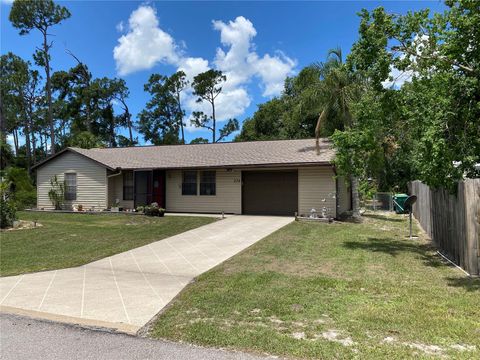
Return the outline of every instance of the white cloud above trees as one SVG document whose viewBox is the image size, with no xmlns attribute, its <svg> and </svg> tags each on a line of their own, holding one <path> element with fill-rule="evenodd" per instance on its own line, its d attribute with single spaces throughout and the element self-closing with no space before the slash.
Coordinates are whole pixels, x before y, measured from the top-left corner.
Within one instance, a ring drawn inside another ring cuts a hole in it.
<svg viewBox="0 0 480 360">
<path fill-rule="evenodd" d="M 152 69 L 155 65 L 164 64 L 170 65 L 185 72 L 189 81 L 192 81 L 194 76 L 211 68 L 223 71 L 227 78 L 222 92 L 217 99 L 217 120 L 222 121 L 242 115 L 252 101 L 247 85 L 254 81 L 258 82 L 264 97 L 272 97 L 280 94 L 286 77 L 293 74 L 297 62 L 280 51 L 270 54 L 259 55 L 256 51 L 253 39 L 258 34 L 251 21 L 242 16 L 228 22 L 218 21 L 212 21 L 213 30 L 220 32 L 220 43 L 212 62 L 202 57 L 192 57 L 186 55 L 186 46 L 181 40 L 176 40 L 168 33 L 162 29 L 157 16 L 156 10 L 151 5 L 141 5 L 131 13 L 127 25 L 122 22 L 117 25 L 117 30 L 123 33 L 118 40 L 113 52 L 118 74 L 124 76 L 135 72 Z M 190 88 L 184 95 L 184 106 L 188 115 L 193 111 L 209 110 L 206 104 L 197 103 Z"/>
<path fill-rule="evenodd" d="M 157 64 L 162 62 L 170 64 L 178 62 L 178 56 L 176 46 L 173 38 L 159 27 L 159 22 L 155 11 L 152 7 L 142 5 L 131 13 L 128 23 L 128 32 L 118 39 L 118 44 L 113 51 L 114 57 L 119 75 L 127 75 L 137 71 L 150 69 Z M 117 30 L 123 28 L 123 25 L 117 26 Z"/>
</svg>

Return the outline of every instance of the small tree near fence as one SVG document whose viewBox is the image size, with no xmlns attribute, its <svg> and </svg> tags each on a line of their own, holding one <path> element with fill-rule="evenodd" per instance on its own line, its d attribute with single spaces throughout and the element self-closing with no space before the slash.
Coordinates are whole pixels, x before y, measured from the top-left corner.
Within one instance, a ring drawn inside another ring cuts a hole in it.
<svg viewBox="0 0 480 360">
<path fill-rule="evenodd" d="M 50 180 L 51 189 L 49 190 L 48 195 L 51 202 L 55 209 L 56 210 L 61 210 L 64 202 L 64 190 L 65 188 L 63 182 L 59 182 L 57 177 L 55 174 Z"/>
</svg>

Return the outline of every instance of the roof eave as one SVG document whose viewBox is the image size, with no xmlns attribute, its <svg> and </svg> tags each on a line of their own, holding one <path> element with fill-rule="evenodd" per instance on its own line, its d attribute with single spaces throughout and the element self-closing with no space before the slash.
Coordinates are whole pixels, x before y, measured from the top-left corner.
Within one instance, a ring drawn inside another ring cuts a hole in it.
<svg viewBox="0 0 480 360">
<path fill-rule="evenodd" d="M 68 151 L 84 157 L 100 165 L 101 166 L 106 168 L 110 170 L 115 170 L 115 168 L 113 168 L 95 159 L 75 150 L 74 148 L 67 147 L 59 152 L 52 155 L 40 162 L 36 164 L 31 167 L 32 170 L 41 167 L 47 163 L 48 162 L 54 159 Z"/>
</svg>

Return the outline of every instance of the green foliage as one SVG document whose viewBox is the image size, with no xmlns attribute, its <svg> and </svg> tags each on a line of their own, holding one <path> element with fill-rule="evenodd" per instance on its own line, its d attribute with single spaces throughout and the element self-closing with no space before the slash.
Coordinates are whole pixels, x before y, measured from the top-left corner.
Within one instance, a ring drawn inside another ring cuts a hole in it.
<svg viewBox="0 0 480 360">
<path fill-rule="evenodd" d="M 8 183 L 14 184 L 11 189 L 13 190 L 10 194 L 10 200 L 16 209 L 22 210 L 26 208 L 33 207 L 36 203 L 36 189 L 32 182 L 32 180 L 28 173 L 27 169 L 16 167 L 9 167 L 4 171 L 2 175 Z"/>
<path fill-rule="evenodd" d="M 202 137 L 198 137 L 190 141 L 190 144 L 206 144 L 210 141 L 207 139 Z"/>
<path fill-rule="evenodd" d="M 216 97 L 221 93 L 222 89 L 222 85 L 226 80 L 226 76 L 220 71 L 211 69 L 203 73 L 196 75 L 193 80 L 192 86 L 194 90 L 194 95 L 198 96 L 197 102 L 207 101 L 213 103 Z"/>
<path fill-rule="evenodd" d="M 159 207 L 158 203 L 156 203 L 154 202 L 153 204 L 147 205 L 143 207 L 143 212 L 146 216 L 150 216 L 163 217 L 165 213 L 165 209 Z"/>
<path fill-rule="evenodd" d="M 16 219 L 16 209 L 12 201 L 6 200 L 5 201 L 2 196 L 2 198 L 0 198 L 0 228 L 3 228 L 1 229 L 12 227 L 14 222 Z"/>
<path fill-rule="evenodd" d="M 0 228 L 4 229 L 13 226 L 13 222 L 17 219 L 16 214 L 16 208 L 11 196 L 11 191 L 12 183 L 6 179 L 2 179 L 0 183 Z"/>
<path fill-rule="evenodd" d="M 69 146 L 77 147 L 85 149 L 87 149 L 99 147 L 104 147 L 104 145 L 100 139 L 96 136 L 90 132 L 86 131 L 81 131 L 83 132 L 80 132 L 75 135 L 70 139 Z"/>
<path fill-rule="evenodd" d="M 0 170 L 3 170 L 12 164 L 14 160 L 14 156 L 13 151 L 11 146 L 6 140 L 3 134 L 1 132 L 0 135 Z"/>
<path fill-rule="evenodd" d="M 448 187 L 453 189 L 455 182 L 464 176 L 473 177 L 480 175 L 473 165 L 480 160 L 480 127 L 478 123 L 480 116 L 480 37 L 477 32 L 480 27 L 480 7 L 476 1 L 447 1 L 448 10 L 442 14 L 429 15 L 427 10 L 400 15 L 387 14 L 383 8 L 378 8 L 371 12 L 361 11 L 360 37 L 353 47 L 347 61 L 350 71 L 365 79 L 369 89 L 355 106 L 356 127 L 334 137 L 338 153 L 337 162 L 344 171 L 359 173 L 379 179 L 379 186 L 386 190 L 398 185 L 405 190 L 406 181 L 418 179 L 433 187 Z M 389 75 L 392 68 L 411 73 L 413 80 L 400 87 L 384 88 L 384 80 L 395 80 Z M 347 158 L 352 158 L 352 163 L 348 167 Z"/>
<path fill-rule="evenodd" d="M 12 5 L 11 10 L 9 15 L 9 19 L 14 27 L 20 30 L 20 35 L 28 34 L 31 30 L 36 29 L 42 34 L 42 47 L 37 47 L 33 56 L 35 63 L 39 66 L 44 67 L 46 76 L 45 93 L 47 108 L 47 120 L 50 132 L 51 151 L 55 152 L 56 147 L 55 136 L 55 125 L 53 115 L 51 80 L 50 71 L 51 73 L 50 61 L 51 59 L 50 52 L 53 42 L 48 43 L 48 36 L 51 35 L 50 30 L 51 27 L 60 23 L 64 20 L 69 18 L 71 15 L 67 8 L 56 4 L 51 0 L 41 0 L 31 1 L 15 0 Z M 26 135 L 27 139 L 27 147 L 29 147 L 28 140 L 29 135 L 27 131 Z M 28 151 L 28 162 L 30 158 L 30 151 Z"/>
<path fill-rule="evenodd" d="M 56 210 L 61 210 L 64 203 L 65 193 L 65 187 L 63 182 L 59 182 L 57 177 L 55 174 L 50 180 L 51 189 L 49 190 L 48 195 L 51 202 L 55 209 Z"/>
<path fill-rule="evenodd" d="M 144 135 L 145 140 L 150 141 L 155 145 L 168 144 L 177 144 L 184 141 L 183 120 L 185 114 L 181 107 L 180 94 L 188 84 L 185 73 L 182 70 L 169 77 L 157 74 L 151 75 L 147 84 L 145 84 L 144 89 L 151 94 L 151 99 L 146 105 L 146 109 L 140 112 L 139 117 L 139 132 Z M 182 138 L 178 139 L 180 130 Z"/>
<path fill-rule="evenodd" d="M 208 115 L 201 111 L 193 112 L 191 122 L 193 126 L 206 129 L 212 131 L 212 142 L 214 143 L 222 140 L 239 129 L 239 124 L 237 119 L 228 119 L 225 125 L 220 129 L 218 139 L 217 136 L 217 123 L 215 101 L 222 90 L 222 85 L 227 79 L 225 75 L 220 71 L 211 69 L 194 77 L 192 85 L 194 91 L 193 94 L 198 96 L 197 101 L 199 103 L 206 101 L 211 105 L 211 113 Z"/>
<path fill-rule="evenodd" d="M 32 29 L 46 30 L 50 27 L 57 24 L 70 17 L 71 15 L 67 8 L 56 4 L 51 0 L 37 0 L 33 1 L 15 0 L 12 5 L 9 17 L 9 19 L 12 23 L 12 25 L 20 30 L 20 35 L 28 34 Z"/>
<path fill-rule="evenodd" d="M 301 70 L 297 76 L 286 78 L 283 93 L 280 97 L 272 99 L 264 103 L 259 105 L 257 110 L 252 117 L 245 120 L 240 133 L 234 140 L 239 141 L 263 140 L 276 139 L 309 138 L 314 136 L 316 123 L 321 108 L 322 98 L 319 92 L 321 81 L 321 70 L 319 66 L 313 65 Z M 326 128 L 323 135 L 328 135 L 334 132 L 332 128 Z"/>
<path fill-rule="evenodd" d="M 70 132 L 63 140 L 63 146 L 67 146 L 77 135 L 88 132 L 99 141 L 114 148 L 118 145 L 117 141 L 116 130 L 119 126 L 128 128 L 131 133 L 131 116 L 126 101 L 129 94 L 125 81 L 117 78 L 111 79 L 106 77 L 100 78 L 93 78 L 86 64 L 80 63 L 68 71 L 59 71 L 54 73 L 52 77 L 52 87 L 57 97 L 55 104 L 55 111 L 57 118 L 61 119 L 63 127 L 69 127 Z M 116 115 L 112 104 L 115 100 L 124 111 Z M 129 144 L 135 143 L 133 137 L 129 137 Z"/>
</svg>

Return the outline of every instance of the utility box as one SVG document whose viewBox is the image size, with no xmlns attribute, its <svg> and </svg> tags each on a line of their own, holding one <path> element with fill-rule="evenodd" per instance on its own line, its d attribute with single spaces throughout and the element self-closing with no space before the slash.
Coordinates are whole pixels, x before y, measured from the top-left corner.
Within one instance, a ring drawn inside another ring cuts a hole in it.
<svg viewBox="0 0 480 360">
<path fill-rule="evenodd" d="M 404 205 L 405 205 L 405 202 L 409 196 L 410 195 L 404 194 L 395 194 L 393 197 L 393 205 L 394 209 L 397 214 L 403 214 L 407 212 Z"/>
</svg>

